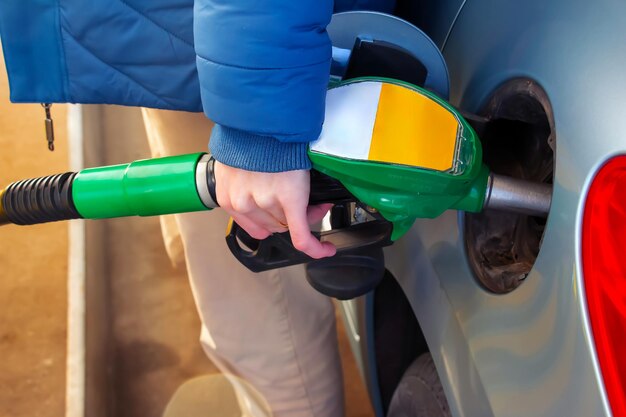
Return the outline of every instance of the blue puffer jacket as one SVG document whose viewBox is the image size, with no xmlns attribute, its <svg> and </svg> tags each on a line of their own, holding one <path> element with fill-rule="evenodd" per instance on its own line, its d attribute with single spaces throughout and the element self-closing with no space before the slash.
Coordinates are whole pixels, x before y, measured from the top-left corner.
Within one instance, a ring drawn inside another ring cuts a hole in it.
<svg viewBox="0 0 626 417">
<path fill-rule="evenodd" d="M 227 164 L 252 170 L 273 171 L 309 168 L 305 143 L 318 137 L 323 120 L 325 92 L 329 73 L 331 46 L 325 29 L 334 10 L 371 9 L 390 12 L 394 8 L 393 0 L 288 0 L 194 0 L 151 0 L 3 0 L 0 6 L 0 32 L 11 89 L 11 100 L 15 102 L 49 102 L 106 103 L 203 112 L 218 124 L 212 135 L 211 148 L 217 159 Z"/>
</svg>

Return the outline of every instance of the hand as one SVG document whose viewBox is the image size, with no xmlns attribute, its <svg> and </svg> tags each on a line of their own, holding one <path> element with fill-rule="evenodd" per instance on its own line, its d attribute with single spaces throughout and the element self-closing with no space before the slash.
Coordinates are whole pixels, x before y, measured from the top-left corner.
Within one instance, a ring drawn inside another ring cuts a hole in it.
<svg viewBox="0 0 626 417">
<path fill-rule="evenodd" d="M 336 249 L 331 243 L 318 241 L 311 233 L 310 225 L 321 220 L 333 205 L 329 204 L 308 207 L 310 184 L 309 171 L 303 170 L 269 173 L 248 171 L 228 166 L 215 161 L 216 196 L 220 207 L 227 211 L 240 226 L 253 238 L 261 240 L 273 233 L 289 230 L 294 247 L 315 259 L 332 256 L 336 253 Z"/>
</svg>

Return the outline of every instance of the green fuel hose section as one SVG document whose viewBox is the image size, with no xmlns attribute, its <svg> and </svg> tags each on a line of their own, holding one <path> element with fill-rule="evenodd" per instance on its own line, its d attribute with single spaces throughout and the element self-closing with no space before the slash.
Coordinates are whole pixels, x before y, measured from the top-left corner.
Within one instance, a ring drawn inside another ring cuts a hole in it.
<svg viewBox="0 0 626 417">
<path fill-rule="evenodd" d="M 208 210 L 198 195 L 195 176 L 197 161 L 205 154 L 198 153 L 178 156 L 141 160 L 126 164 L 86 169 L 78 173 L 73 183 L 72 192 L 75 207 L 82 217 L 90 219 L 97 219 L 130 216 L 147 216 Z"/>
</svg>

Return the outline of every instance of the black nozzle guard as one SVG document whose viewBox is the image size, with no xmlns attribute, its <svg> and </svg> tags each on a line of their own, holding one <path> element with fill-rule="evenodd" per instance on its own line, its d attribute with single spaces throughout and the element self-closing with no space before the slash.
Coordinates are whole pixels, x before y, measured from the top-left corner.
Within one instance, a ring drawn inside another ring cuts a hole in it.
<svg viewBox="0 0 626 417">
<path fill-rule="evenodd" d="M 384 260 L 382 254 L 382 248 L 391 244 L 392 224 L 384 220 L 374 220 L 343 228 L 314 234 L 321 242 L 330 242 L 336 246 L 338 252 L 333 257 L 316 260 L 301 252 L 294 247 L 288 232 L 274 234 L 263 240 L 257 240 L 251 237 L 236 222 L 231 222 L 226 239 L 228 247 L 239 262 L 255 273 L 300 264 L 306 264 L 308 281 L 317 290 L 326 295 L 340 299 L 350 299 L 366 293 L 375 287 L 384 276 Z"/>
</svg>

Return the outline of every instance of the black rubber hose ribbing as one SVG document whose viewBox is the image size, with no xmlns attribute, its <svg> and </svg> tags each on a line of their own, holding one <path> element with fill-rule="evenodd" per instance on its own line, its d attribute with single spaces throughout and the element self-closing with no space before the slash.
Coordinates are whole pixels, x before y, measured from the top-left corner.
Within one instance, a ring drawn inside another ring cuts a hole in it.
<svg viewBox="0 0 626 417">
<path fill-rule="evenodd" d="M 71 219 L 82 218 L 74 206 L 72 195 L 72 183 L 76 173 L 69 172 L 61 174 L 19 181 L 11 184 L 2 196 L 2 203 L 6 216 L 12 223 L 20 225 L 29 225 Z"/>
</svg>

